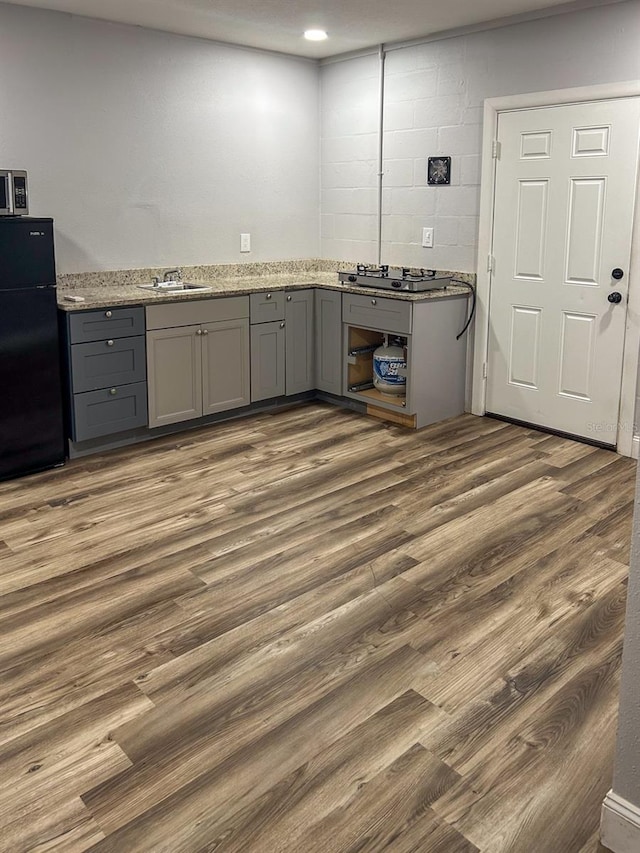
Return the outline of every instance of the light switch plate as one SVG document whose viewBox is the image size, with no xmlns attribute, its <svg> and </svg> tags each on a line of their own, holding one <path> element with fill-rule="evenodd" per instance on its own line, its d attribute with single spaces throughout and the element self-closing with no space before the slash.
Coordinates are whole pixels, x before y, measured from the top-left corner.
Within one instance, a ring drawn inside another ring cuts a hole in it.
<svg viewBox="0 0 640 853">
<path fill-rule="evenodd" d="M 240 252 L 251 252 L 251 237 L 250 233 L 241 233 L 240 238 Z"/>
<path fill-rule="evenodd" d="M 433 248 L 434 232 L 434 228 L 423 228 L 422 233 L 422 247 L 427 248 Z"/>
</svg>

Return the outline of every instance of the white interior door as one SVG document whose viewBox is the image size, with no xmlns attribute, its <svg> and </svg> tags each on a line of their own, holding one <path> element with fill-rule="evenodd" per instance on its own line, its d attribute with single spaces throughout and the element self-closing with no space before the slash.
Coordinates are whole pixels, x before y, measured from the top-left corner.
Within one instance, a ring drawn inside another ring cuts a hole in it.
<svg viewBox="0 0 640 853">
<path fill-rule="evenodd" d="M 498 157 L 494 197 L 493 266 L 491 286 L 486 411 L 613 445 L 616 441 L 622 367 L 640 125 L 640 98 L 624 99 L 499 113 L 498 122 Z"/>
</svg>

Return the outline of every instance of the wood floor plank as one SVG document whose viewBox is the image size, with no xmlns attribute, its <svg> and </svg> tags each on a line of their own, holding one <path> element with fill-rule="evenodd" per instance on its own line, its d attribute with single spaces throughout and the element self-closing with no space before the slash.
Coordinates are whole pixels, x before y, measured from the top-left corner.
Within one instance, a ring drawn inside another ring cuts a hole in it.
<svg viewBox="0 0 640 853">
<path fill-rule="evenodd" d="M 176 656 L 165 664 L 157 666 L 136 680 L 141 689 L 156 701 L 172 697 L 179 698 L 185 689 L 216 676 L 219 671 L 245 654 L 254 653 L 268 644 L 357 598 L 414 565 L 415 561 L 398 551 L 385 554 L 383 560 L 370 562 L 325 581 L 309 591 L 223 633 L 219 634 L 219 619 L 209 601 L 198 606 L 193 615 L 175 627 L 159 633 L 152 644 L 170 651 Z M 194 604 L 205 596 L 189 599 Z"/>
<path fill-rule="evenodd" d="M 231 819 L 222 823 L 217 837 L 206 847 L 225 853 L 242 853 L 246 851 L 308 849 L 302 837 L 310 833 L 322 839 L 326 850 L 331 850 L 332 838 L 341 838 L 340 845 L 344 842 L 339 833 L 321 831 L 319 824 L 337 809 L 342 809 L 354 800 L 361 790 L 413 746 L 415 733 L 427 727 L 436 711 L 432 705 L 412 691 L 408 691 L 373 715 L 338 741 L 303 765 Z M 436 764 L 438 770 L 444 766 Z"/>
<path fill-rule="evenodd" d="M 582 549 L 555 552 L 544 562 L 553 566 L 552 572 L 542 572 L 543 562 L 536 563 L 474 601 L 470 596 L 466 618 L 452 630 L 450 613 L 446 611 L 427 621 L 420 631 L 414 625 L 411 644 L 438 664 L 437 672 L 423 682 L 421 692 L 437 704 L 449 710 L 457 706 L 462 696 L 468 702 L 503 673 L 516 668 L 527 655 L 543 646 L 547 638 L 561 636 L 567 624 L 581 625 L 584 610 L 594 601 L 604 605 L 604 611 L 607 616 L 611 598 L 615 616 L 621 616 L 624 609 L 625 590 L 623 585 L 625 575 L 623 567 L 603 556 L 592 555 L 584 543 Z M 518 643 L 509 643 L 510 628 L 516 621 L 522 632 Z M 598 620 L 600 610 L 596 607 L 586 615 L 587 628 L 592 627 L 592 620 Z M 590 558 L 589 573 L 585 570 L 580 574 L 575 570 Z M 552 648 L 551 655 L 554 661 L 558 651 Z M 414 605 L 413 610 L 420 613 L 422 609 Z M 536 678 L 531 671 L 528 678 Z M 563 649 L 568 649 L 564 638 Z"/>
<path fill-rule="evenodd" d="M 110 802 L 102 797 L 100 789 L 82 798 L 109 836 L 95 847 L 96 851 L 132 849 L 146 851 L 166 849 L 167 835 L 172 839 L 173 849 L 197 849 L 205 843 L 213 828 L 222 819 L 226 819 L 367 719 L 405 691 L 408 674 L 421 664 L 420 655 L 406 647 L 402 647 L 381 662 L 363 670 L 347 685 L 325 695 L 321 700 L 237 753 L 231 754 L 226 760 L 132 820 L 127 820 L 127 810 L 133 810 L 134 802 L 121 803 L 119 796 Z"/>
<path fill-rule="evenodd" d="M 544 643 L 532 649 L 511 669 L 506 659 L 499 677 L 478 696 L 461 705 L 455 713 L 445 716 L 421 738 L 421 742 L 463 775 L 474 770 L 497 745 L 517 737 L 522 730 L 539 712 L 540 707 L 549 701 L 565 682 L 576 677 L 588 667 L 619 650 L 626 600 L 625 587 L 614 587 L 603 600 L 594 602 L 575 623 L 570 623 L 557 635 L 549 636 Z"/>
<path fill-rule="evenodd" d="M 358 612 L 350 607 L 338 632 L 328 619 L 300 634 L 297 645 L 293 638 L 284 649 L 279 643 L 261 649 L 257 654 L 234 663 L 209 682 L 201 679 L 191 690 L 183 691 L 176 703 L 158 702 L 158 710 L 113 732 L 113 737 L 132 761 L 134 766 L 84 798 L 103 826 L 107 815 L 111 825 L 120 825 L 119 802 L 127 803 L 126 816 L 131 817 L 133 797 L 141 813 L 163 797 L 196 779 L 206 767 L 217 766 L 241 747 L 246 748 L 258 738 L 331 691 L 353 680 L 365 665 L 372 665 L 404 645 L 405 613 L 392 614 L 386 599 L 373 600 L 369 595 Z M 331 633 L 331 639 L 323 643 L 319 633 L 323 628 Z M 180 719 L 181 733 L 177 736 L 175 720 Z M 407 590 L 403 597 L 409 601 L 413 592 Z M 424 660 L 416 653 L 413 665 Z M 364 630 L 366 639 L 360 637 Z"/>
<path fill-rule="evenodd" d="M 465 776 L 465 785 L 455 792 L 445 794 L 433 809 L 482 849 L 494 843 L 501 849 L 523 853 L 531 849 L 531 840 L 535 837 L 537 849 L 544 851 L 580 849 L 597 827 L 603 788 L 610 777 L 614 738 L 620 650 L 619 646 L 597 665 L 590 667 L 562 686 L 524 729 L 500 748 L 499 775 L 497 762 L 485 763 L 475 772 Z M 575 740 L 582 732 L 592 741 L 589 749 L 575 750 Z M 567 789 L 571 789 L 571 802 L 577 806 L 569 810 L 562 798 L 567 795 Z M 577 792 L 572 782 L 576 779 L 584 779 Z"/>
<path fill-rule="evenodd" d="M 308 828 L 299 841 L 300 849 L 314 853 L 366 850 L 377 851 L 393 849 L 396 843 L 417 820 L 424 819 L 424 812 L 456 783 L 458 777 L 452 770 L 422 747 L 417 744 L 372 779 L 361 786 L 354 797 Z"/>
<path fill-rule="evenodd" d="M 13 853 L 41 850 L 176 853 L 247 853 L 319 851 L 323 853 L 597 853 L 600 805 L 611 779 L 636 465 L 607 451 L 494 419 L 465 415 L 415 431 L 320 403 L 269 412 L 71 461 L 65 467 L 0 485 L 0 849 Z"/>
<path fill-rule="evenodd" d="M 174 659 L 173 653 L 161 646 L 153 648 L 149 639 L 168 625 L 174 626 L 184 620 L 184 612 L 172 603 L 149 608 L 126 621 L 81 634 L 53 650 L 46 650 L 41 657 L 31 660 L 29 667 L 19 664 L 3 672 L 0 681 L 0 744 L 43 726 L 47 726 L 60 717 L 145 674 L 149 669 Z"/>
</svg>

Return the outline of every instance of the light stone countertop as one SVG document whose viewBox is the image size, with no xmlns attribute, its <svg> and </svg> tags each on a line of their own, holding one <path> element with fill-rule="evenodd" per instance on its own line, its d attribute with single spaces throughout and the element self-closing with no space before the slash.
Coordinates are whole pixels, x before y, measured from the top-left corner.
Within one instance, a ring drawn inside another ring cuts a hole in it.
<svg viewBox="0 0 640 853">
<path fill-rule="evenodd" d="M 332 265 L 332 269 L 304 269 L 304 262 L 284 262 L 280 264 L 251 265 L 251 275 L 240 275 L 249 265 L 203 268 L 192 268 L 192 275 L 187 267 L 183 272 L 184 280 L 191 283 L 206 284 L 210 289 L 206 291 L 156 293 L 139 288 L 138 283 L 149 283 L 151 278 L 157 271 L 140 270 L 79 274 L 58 277 L 58 306 L 65 311 L 77 311 L 122 306 L 147 305 L 241 295 L 267 291 L 302 289 L 319 287 L 342 292 L 398 299 L 415 302 L 454 297 L 468 297 L 470 290 L 462 285 L 451 285 L 445 289 L 414 293 L 355 286 L 337 281 L 338 262 L 319 262 L 317 266 Z M 473 282 L 476 277 L 467 273 L 437 272 Z M 66 300 L 67 296 L 81 296 L 84 301 L 79 302 Z M 294 272 L 286 266 L 301 266 Z M 341 264 L 339 268 L 349 268 L 354 265 Z M 281 270 L 273 271 L 273 267 L 285 267 Z"/>
</svg>

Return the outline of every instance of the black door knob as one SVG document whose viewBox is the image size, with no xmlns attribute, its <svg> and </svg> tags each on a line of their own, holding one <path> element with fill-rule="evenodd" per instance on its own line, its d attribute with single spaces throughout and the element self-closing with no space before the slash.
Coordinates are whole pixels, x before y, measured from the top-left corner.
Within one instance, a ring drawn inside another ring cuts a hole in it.
<svg viewBox="0 0 640 853">
<path fill-rule="evenodd" d="M 611 274 L 614 279 L 618 280 L 622 279 L 624 275 L 624 271 L 622 269 L 618 268 L 614 268 Z"/>
<path fill-rule="evenodd" d="M 622 300 L 622 296 L 620 292 L 613 292 L 609 293 L 607 298 L 610 303 L 619 304 Z"/>
</svg>

